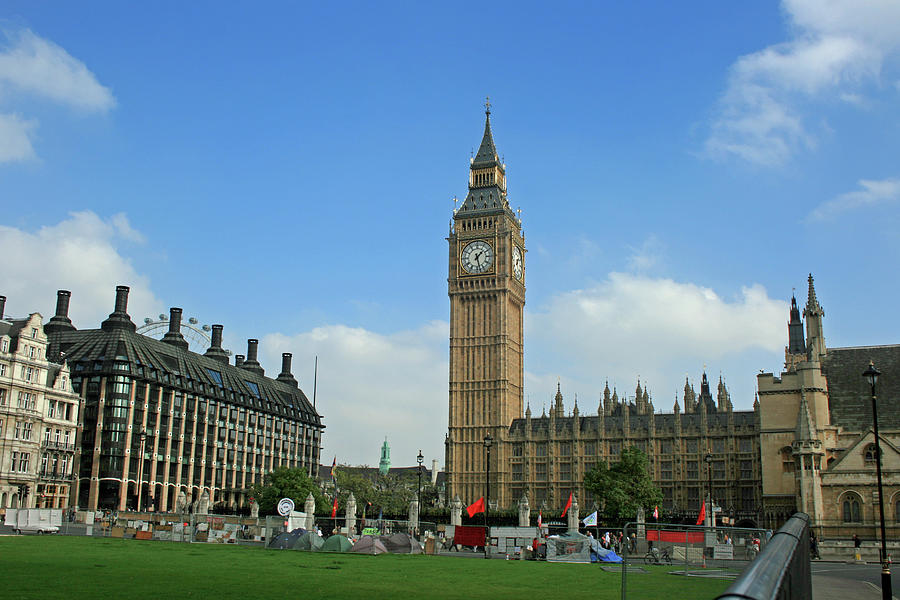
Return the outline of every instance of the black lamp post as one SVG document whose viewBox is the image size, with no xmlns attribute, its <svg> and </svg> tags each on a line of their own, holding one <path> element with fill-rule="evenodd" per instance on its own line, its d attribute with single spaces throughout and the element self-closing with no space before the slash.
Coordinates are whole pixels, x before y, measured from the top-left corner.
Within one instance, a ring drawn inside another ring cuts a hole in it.
<svg viewBox="0 0 900 600">
<path fill-rule="evenodd" d="M 892 587 L 890 565 L 886 549 L 886 538 L 882 482 L 881 455 L 875 387 L 880 373 L 874 366 L 871 360 L 863 375 L 870 384 L 874 427 L 876 459 L 876 468 L 878 492 L 881 540 L 882 588 L 882 597 L 886 600 L 892 600 Z"/>
<path fill-rule="evenodd" d="M 483 442 L 486 450 L 486 485 L 485 502 L 484 519 L 485 533 L 484 558 L 489 559 L 488 548 L 490 541 L 490 535 L 488 525 L 488 516 L 490 496 L 490 456 L 493 439 L 491 435 L 487 434 L 484 438 Z"/>
<path fill-rule="evenodd" d="M 418 468 L 418 483 L 417 498 L 417 502 L 419 509 L 420 515 L 422 511 L 421 492 L 422 484 L 421 485 L 422 475 L 422 468 L 424 457 L 420 448 L 417 458 Z"/>
<path fill-rule="evenodd" d="M 137 512 L 141 511 L 142 498 L 143 476 L 144 457 L 146 436 L 147 438 L 146 430 L 142 428 L 140 435 L 140 450 L 138 470 L 138 483 L 137 506 Z"/>
<path fill-rule="evenodd" d="M 715 523 L 712 502 L 712 467 L 713 457 L 711 453 L 708 453 L 703 460 L 707 463 L 708 473 L 708 501 L 707 514 L 709 518 L 709 522 L 714 525 Z"/>
</svg>

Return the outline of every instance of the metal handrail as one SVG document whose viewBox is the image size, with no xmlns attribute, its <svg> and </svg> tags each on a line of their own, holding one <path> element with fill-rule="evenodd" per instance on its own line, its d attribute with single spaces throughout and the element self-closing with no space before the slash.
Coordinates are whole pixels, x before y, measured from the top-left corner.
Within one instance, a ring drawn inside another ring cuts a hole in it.
<svg viewBox="0 0 900 600">
<path fill-rule="evenodd" d="M 795 513 L 772 537 L 759 555 L 730 587 L 715 600 L 773 600 L 787 598 L 802 600 L 812 598 L 812 587 L 809 554 L 809 516 L 804 513 Z"/>
</svg>

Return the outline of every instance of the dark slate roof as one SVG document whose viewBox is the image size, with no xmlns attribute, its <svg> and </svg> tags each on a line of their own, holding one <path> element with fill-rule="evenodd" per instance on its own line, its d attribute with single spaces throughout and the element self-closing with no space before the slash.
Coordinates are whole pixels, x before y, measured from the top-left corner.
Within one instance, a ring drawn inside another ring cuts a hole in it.
<svg viewBox="0 0 900 600">
<path fill-rule="evenodd" d="M 878 405 L 879 426 L 883 428 L 900 428 L 900 345 L 887 345 L 845 348 L 828 348 L 823 364 L 823 370 L 827 378 L 832 423 L 852 431 L 865 431 L 873 426 L 870 386 L 862 375 L 871 359 L 882 374 L 879 378 L 876 390 Z"/>
<path fill-rule="evenodd" d="M 499 164 L 499 159 L 493 139 L 490 121 L 490 112 L 486 112 L 485 128 L 482 141 L 478 151 L 472 163 L 472 167 L 484 167 Z"/>
<path fill-rule="evenodd" d="M 203 395 L 254 408 L 261 412 L 291 417 L 323 428 L 320 415 L 314 409 L 302 390 L 296 387 L 181 348 L 122 328 L 108 330 L 91 330 L 65 331 L 51 334 L 48 356 L 63 352 L 74 377 L 80 372 L 77 363 L 88 363 L 87 372 L 99 370 L 125 374 L 121 371 L 112 371 L 113 361 L 127 361 L 130 365 L 128 375 L 139 380 L 158 381 L 163 385 L 182 389 L 190 393 L 198 393 L 198 389 L 190 387 L 189 382 L 204 384 L 216 393 Z M 169 382 L 162 381 L 161 374 L 169 374 Z M 92 366 L 99 360 L 103 365 L 98 369 Z M 234 400 L 226 391 L 235 393 Z M 158 374 L 158 378 L 152 375 L 154 369 Z M 143 375 L 137 370 L 143 366 Z M 221 378 L 221 385 L 215 374 Z"/>
<path fill-rule="evenodd" d="M 505 212 L 514 217 L 506 196 L 496 184 L 491 186 L 474 188 L 470 189 L 465 200 L 458 210 L 455 214 L 456 219 L 474 216 L 493 214 L 499 214 Z"/>
<path fill-rule="evenodd" d="M 17 319 L 0 319 L 0 335 L 9 335 L 12 339 L 16 337 L 30 317 Z"/>
<path fill-rule="evenodd" d="M 675 418 L 674 413 L 654 413 L 654 426 L 657 435 L 674 432 Z M 577 417 L 577 426 L 582 436 L 588 437 L 599 430 L 600 418 L 597 416 Z M 649 430 L 650 415 L 629 415 L 629 434 L 646 434 Z M 605 437 L 615 437 L 624 431 L 624 417 L 604 417 Z M 570 435 L 576 425 L 576 417 L 564 417 L 554 419 L 556 435 L 564 437 Z M 756 413 L 752 411 L 733 411 L 734 424 L 736 428 L 756 426 Z M 728 424 L 728 415 L 724 412 L 707 414 L 707 422 L 710 429 L 726 429 Z M 701 418 L 699 414 L 681 414 L 682 432 L 699 427 Z M 549 432 L 550 417 L 531 418 L 532 432 Z M 509 430 L 510 435 L 525 436 L 527 419 L 519 418 L 512 421 Z"/>
</svg>

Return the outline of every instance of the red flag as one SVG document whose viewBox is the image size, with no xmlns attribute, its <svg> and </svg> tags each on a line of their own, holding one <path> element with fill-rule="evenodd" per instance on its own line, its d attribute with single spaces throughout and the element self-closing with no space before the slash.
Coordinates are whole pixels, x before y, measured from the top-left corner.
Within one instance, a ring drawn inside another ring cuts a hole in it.
<svg viewBox="0 0 900 600">
<path fill-rule="evenodd" d="M 569 509 L 571 508 L 573 500 L 573 495 L 571 491 L 567 502 L 567 503 L 561 516 L 561 518 L 565 517 Z"/>
<path fill-rule="evenodd" d="M 654 519 L 658 520 L 659 517 L 658 506 L 656 506 L 653 514 Z"/>
<path fill-rule="evenodd" d="M 484 497 L 481 497 L 475 502 L 467 507 L 467 512 L 470 518 L 474 517 L 474 515 L 485 511 Z"/>
<path fill-rule="evenodd" d="M 543 511 L 539 510 L 539 514 L 537 522 L 537 526 L 539 530 L 542 526 L 542 512 Z"/>
<path fill-rule="evenodd" d="M 332 518 L 336 517 L 336 515 L 338 507 L 338 500 L 336 494 L 333 501 L 332 513 L 331 516 Z"/>
<path fill-rule="evenodd" d="M 704 522 L 706 516 L 705 501 L 704 501 L 702 505 L 696 525 L 702 525 Z"/>
</svg>

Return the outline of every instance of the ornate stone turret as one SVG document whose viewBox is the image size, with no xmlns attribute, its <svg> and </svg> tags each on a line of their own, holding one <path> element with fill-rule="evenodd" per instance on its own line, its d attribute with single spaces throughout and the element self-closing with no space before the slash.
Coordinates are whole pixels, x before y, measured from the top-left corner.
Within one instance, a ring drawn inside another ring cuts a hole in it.
<svg viewBox="0 0 900 600">
<path fill-rule="evenodd" d="M 803 312 L 806 322 L 807 333 L 806 340 L 807 354 L 808 360 L 819 362 L 826 352 L 826 348 L 823 327 L 824 310 L 818 303 L 814 286 L 813 276 L 810 274 L 808 278 L 809 287 L 807 304 Z"/>
<path fill-rule="evenodd" d="M 681 436 L 681 412 L 676 393 L 675 400 L 673 408 L 674 416 L 674 427 L 676 436 Z"/>
<path fill-rule="evenodd" d="M 806 353 L 806 344 L 804 338 L 804 329 L 796 299 L 792 294 L 791 302 L 790 319 L 788 324 L 789 334 L 789 343 L 786 348 L 785 359 L 785 371 L 792 371 L 796 363 L 800 360 L 805 359 Z"/>
<path fill-rule="evenodd" d="M 694 413 L 694 395 L 693 388 L 690 383 L 688 377 L 686 377 L 684 388 L 684 397 L 683 395 L 684 407 L 685 413 Z"/>
<path fill-rule="evenodd" d="M 605 415 L 610 415 L 612 410 L 611 397 L 607 379 L 603 393 L 603 397 L 602 404 Z"/>
<path fill-rule="evenodd" d="M 554 399 L 554 408 L 553 412 L 557 418 L 561 418 L 565 416 L 564 413 L 563 396 L 560 389 L 560 384 L 558 381 L 558 387 L 557 392 Z"/>
<path fill-rule="evenodd" d="M 817 523 L 822 519 L 824 512 L 820 475 L 821 463 L 825 453 L 823 445 L 818 433 L 814 418 L 810 411 L 806 398 L 805 392 L 801 390 L 801 398 L 797 422 L 795 429 L 795 438 L 792 444 L 792 454 L 799 464 L 799 475 L 797 479 L 798 495 L 798 509 L 810 515 Z"/>
</svg>

